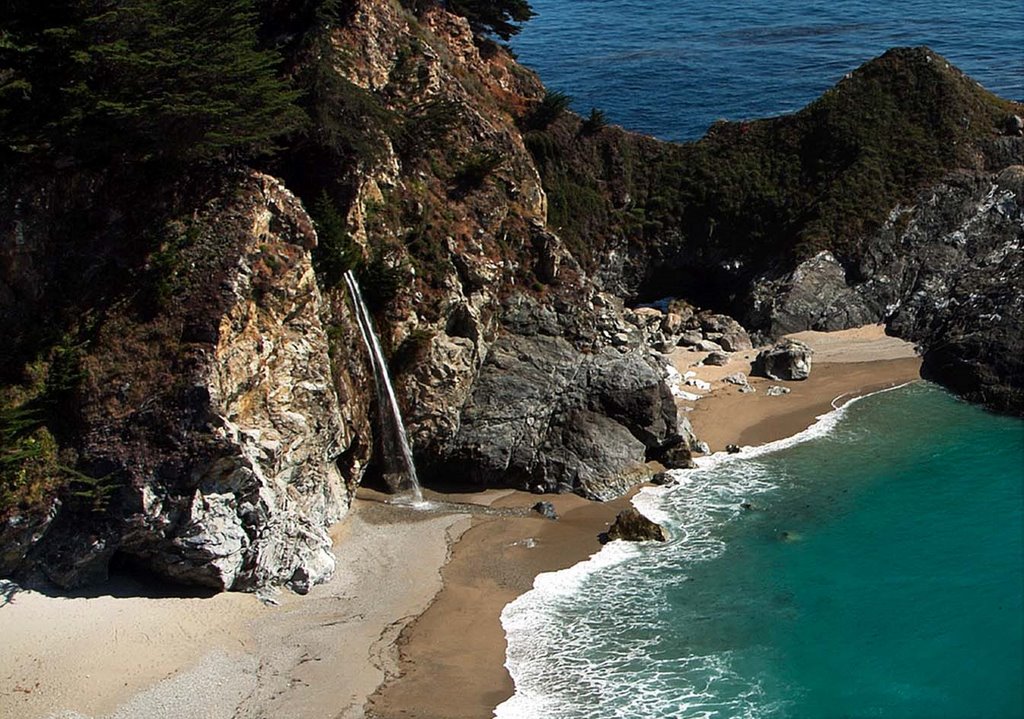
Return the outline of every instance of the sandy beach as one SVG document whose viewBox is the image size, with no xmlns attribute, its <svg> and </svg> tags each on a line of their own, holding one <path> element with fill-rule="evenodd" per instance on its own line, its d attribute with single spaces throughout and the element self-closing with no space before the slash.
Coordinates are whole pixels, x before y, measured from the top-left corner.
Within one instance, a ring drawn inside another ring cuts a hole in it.
<svg viewBox="0 0 1024 719">
<path fill-rule="evenodd" d="M 628 497 L 601 505 L 573 496 L 543 496 L 504 490 L 432 498 L 448 503 L 446 508 L 425 513 L 386 503 L 383 496 L 362 489 L 350 512 L 333 533 L 339 569 L 333 579 L 302 597 L 283 592 L 261 599 L 253 595 L 168 596 L 166 590 L 121 577 L 88 594 L 49 595 L 0 582 L 0 717 L 205 717 L 446 718 L 485 717 L 515 689 L 504 665 L 505 641 L 498 615 L 508 602 L 531 588 L 537 574 L 572 566 L 600 549 L 598 536 L 629 501 Z M 701 354 L 678 350 L 670 358 L 681 374 L 690 371 L 712 386 L 698 401 L 681 401 L 699 437 L 715 452 L 727 444 L 754 445 L 790 436 L 849 398 L 917 379 L 921 363 L 910 345 L 885 336 L 880 326 L 838 332 L 797 334 L 816 350 L 810 379 L 797 383 L 750 378 L 756 392 L 744 394 L 721 378 L 738 371 L 748 374 L 755 352 L 737 353 L 726 367 L 700 367 Z M 552 502 L 561 518 L 554 522 L 528 510 L 540 498 Z M 790 393 L 768 397 L 766 388 L 783 384 Z"/>
</svg>

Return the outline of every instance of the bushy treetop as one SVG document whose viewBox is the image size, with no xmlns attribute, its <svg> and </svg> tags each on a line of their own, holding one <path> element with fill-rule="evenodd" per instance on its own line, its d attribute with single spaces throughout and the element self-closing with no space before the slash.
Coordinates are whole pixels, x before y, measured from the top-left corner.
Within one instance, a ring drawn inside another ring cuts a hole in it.
<svg viewBox="0 0 1024 719">
<path fill-rule="evenodd" d="M 296 94 L 276 76 L 277 55 L 257 47 L 257 23 L 252 0 L 7 0 L 0 25 L 0 140 L 5 148 L 19 152 L 42 152 L 80 162 L 138 161 L 157 158 L 189 162 L 262 152 L 272 146 L 273 138 L 298 126 L 303 116 L 294 103 Z"/>
</svg>

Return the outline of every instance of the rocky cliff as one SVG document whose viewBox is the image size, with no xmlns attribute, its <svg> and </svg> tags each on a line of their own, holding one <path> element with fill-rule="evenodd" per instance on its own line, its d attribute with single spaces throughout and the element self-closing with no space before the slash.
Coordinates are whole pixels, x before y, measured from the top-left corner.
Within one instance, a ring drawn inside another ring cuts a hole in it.
<svg viewBox="0 0 1024 719">
<path fill-rule="evenodd" d="M 683 467 L 696 441 L 664 381 L 662 352 L 681 342 L 749 349 L 749 338 L 729 313 L 765 336 L 811 327 L 830 330 L 879 319 L 923 345 L 929 370 L 955 390 L 998 409 L 1020 412 L 1021 186 L 1022 142 L 1005 120 L 1020 108 L 987 94 L 928 50 L 897 51 L 866 66 L 805 111 L 789 118 L 713 127 L 703 141 L 682 147 L 582 122 L 552 101 L 537 78 L 459 17 L 427 2 L 412 10 L 390 0 L 357 0 L 326 22 L 281 12 L 289 23 L 265 28 L 285 50 L 288 70 L 303 86 L 314 129 L 289 140 L 260 170 L 220 165 L 161 184 L 161 192 L 112 168 L 46 173 L 23 162 L 0 172 L 0 317 L 11 343 L 4 361 L 4 456 L 0 572 L 41 573 L 65 587 L 101 579 L 112 563 L 127 562 L 187 583 L 234 590 L 285 583 L 301 591 L 333 570 L 326 528 L 344 515 L 355 486 L 376 472 L 372 380 L 339 271 L 354 266 L 374 309 L 423 478 L 435 486 L 509 486 L 608 499 L 648 475 L 648 461 Z M 688 300 L 654 321 L 628 304 L 666 294 Z"/>
</svg>

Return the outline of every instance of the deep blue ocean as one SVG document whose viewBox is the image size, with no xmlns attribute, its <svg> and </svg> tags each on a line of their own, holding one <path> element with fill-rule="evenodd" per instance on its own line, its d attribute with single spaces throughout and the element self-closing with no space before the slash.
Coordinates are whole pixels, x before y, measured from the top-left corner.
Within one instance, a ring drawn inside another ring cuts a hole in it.
<svg viewBox="0 0 1024 719">
<path fill-rule="evenodd" d="M 538 578 L 535 589 L 506 607 L 503 616 L 516 695 L 496 710 L 500 719 L 765 719 L 1012 719 L 1024 716 L 1024 420 L 989 415 L 924 382 L 850 403 L 796 438 L 735 456 L 710 457 L 701 469 L 678 473 L 679 485 L 641 494 L 636 503 L 673 530 L 668 545 L 612 543 L 584 564 Z M 1004 98 L 1024 99 L 1024 0 L 959 1 L 705 2 L 678 0 L 530 0 L 539 14 L 512 43 L 523 62 L 537 70 L 549 88 L 573 95 L 578 112 L 601 107 L 611 122 L 667 139 L 696 140 L 716 118 L 735 120 L 783 114 L 802 108 L 856 67 L 896 45 L 927 45 Z"/>
<path fill-rule="evenodd" d="M 538 72 L 549 88 L 570 94 L 579 113 L 600 107 L 613 123 L 668 140 L 699 139 L 715 119 L 742 120 L 799 110 L 864 62 L 895 46 L 927 45 L 994 92 L 1011 99 L 1024 100 L 1024 2 L 1017 0 L 964 1 L 960 0 L 855 0 L 851 1 L 797 0 L 700 2 L 692 0 L 530 0 L 537 14 L 511 42 L 521 61 Z"/>
<path fill-rule="evenodd" d="M 794 438 L 736 455 L 715 455 L 697 470 L 677 472 L 678 486 L 647 490 L 635 501 L 644 512 L 667 525 L 674 537 L 668 544 L 612 542 L 587 562 L 565 571 L 539 576 L 534 589 L 505 608 L 502 618 L 509 640 L 508 664 L 518 693 L 496 711 L 500 719 L 860 719 L 1011 719 L 1024 714 L 1024 420 L 990 415 L 929 384 L 922 382 L 854 401 Z"/>
</svg>

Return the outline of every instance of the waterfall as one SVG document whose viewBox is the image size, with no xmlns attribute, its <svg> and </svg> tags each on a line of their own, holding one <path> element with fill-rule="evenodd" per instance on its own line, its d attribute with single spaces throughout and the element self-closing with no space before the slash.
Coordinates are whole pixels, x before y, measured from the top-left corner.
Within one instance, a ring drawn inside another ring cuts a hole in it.
<svg viewBox="0 0 1024 719">
<path fill-rule="evenodd" d="M 410 447 L 391 379 L 371 317 L 354 274 L 350 270 L 345 273 L 344 278 L 352 298 L 359 327 L 370 356 L 374 375 L 380 419 L 385 480 L 389 487 L 406 492 L 413 503 L 422 503 L 423 499 Z"/>
</svg>

